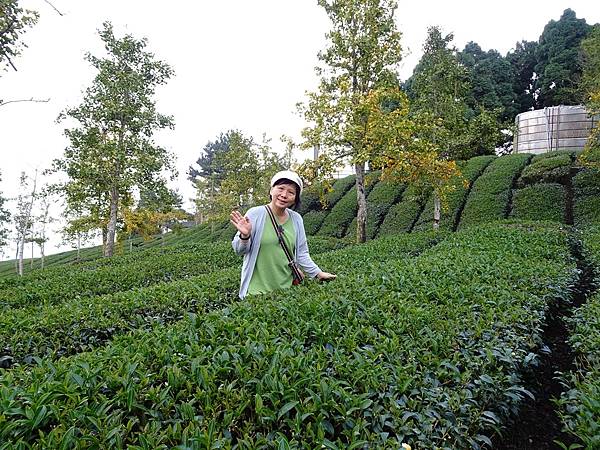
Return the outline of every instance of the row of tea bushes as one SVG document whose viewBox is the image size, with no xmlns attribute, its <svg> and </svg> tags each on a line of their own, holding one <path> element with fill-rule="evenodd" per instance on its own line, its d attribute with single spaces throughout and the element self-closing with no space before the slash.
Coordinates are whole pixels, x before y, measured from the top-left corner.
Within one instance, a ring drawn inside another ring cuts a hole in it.
<svg viewBox="0 0 600 450">
<path fill-rule="evenodd" d="M 43 270 L 34 271 L 17 278 L 8 278 L 0 280 L 0 291 L 11 287 L 22 286 L 39 283 L 49 279 L 70 277 L 77 273 L 95 271 L 96 269 L 109 267 L 113 269 L 124 268 L 126 269 L 143 260 L 161 259 L 165 257 L 195 253 L 202 255 L 211 250 L 213 244 L 200 243 L 180 243 L 175 245 L 151 247 L 138 250 L 135 252 L 115 255 L 109 258 L 100 258 L 87 261 L 83 261 L 77 264 L 70 264 L 56 265 Z M 224 244 L 217 247 L 216 251 L 223 251 L 228 248 Z"/>
<path fill-rule="evenodd" d="M 176 246 L 180 244 L 191 244 L 201 242 L 211 235 L 207 230 L 207 224 L 202 224 L 189 229 L 185 229 L 159 235 L 147 240 L 137 237 L 130 240 L 119 241 L 116 243 L 115 256 L 138 252 L 139 251 L 157 247 L 172 246 Z M 65 265 L 77 265 L 100 260 L 105 260 L 102 255 L 102 246 L 94 246 L 81 249 L 78 256 L 77 250 L 72 250 L 52 255 L 45 257 L 43 270 L 41 270 L 41 262 L 40 258 L 34 258 L 33 265 L 33 270 L 30 269 L 31 261 L 26 258 L 24 268 L 25 274 L 40 273 L 52 268 L 61 267 Z M 15 273 L 15 268 L 14 261 L 5 261 L 0 263 L 0 280 L 9 279 L 18 280 L 19 278 Z"/>
<path fill-rule="evenodd" d="M 401 199 L 405 185 L 392 180 L 383 180 L 375 185 L 367 197 L 367 214 L 366 233 L 368 239 L 374 239 L 379 229 L 380 224 L 384 219 L 389 209 Z M 347 237 L 355 238 L 357 233 L 356 224 L 356 218 L 354 218 L 348 227 L 347 233 Z"/>
<path fill-rule="evenodd" d="M 28 306 L 44 303 L 56 304 L 71 299 L 81 299 L 98 295 L 110 294 L 135 288 L 149 286 L 157 283 L 185 278 L 231 266 L 237 263 L 238 259 L 227 242 L 207 244 L 204 252 L 195 251 L 144 258 L 122 266 L 117 261 L 115 268 L 110 265 L 87 271 L 79 271 L 75 268 L 42 280 L 0 290 L 0 309 Z"/>
<path fill-rule="evenodd" d="M 334 205 L 330 212 L 325 218 L 321 226 L 318 231 L 317 235 L 322 236 L 332 236 L 338 238 L 343 238 L 346 234 L 349 225 L 356 216 L 358 208 L 357 193 L 356 184 Z M 381 174 L 377 171 L 366 174 L 364 182 L 365 196 L 367 197 L 370 192 L 376 184 Z"/>
<path fill-rule="evenodd" d="M 488 155 L 474 157 L 466 161 L 460 161 L 458 165 L 463 178 L 468 183 L 468 187 L 461 183 L 458 184 L 455 190 L 448 194 L 447 199 L 448 204 L 446 210 L 442 209 L 439 226 L 441 230 L 454 231 L 465 203 L 471 187 L 476 179 L 482 174 L 485 169 L 496 157 Z M 433 197 L 430 197 L 413 230 L 427 230 L 432 228 L 434 212 L 434 204 Z"/>
<path fill-rule="evenodd" d="M 237 258 L 237 267 L 201 275 L 182 280 L 100 296 L 91 297 L 85 300 L 75 298 L 56 305 L 45 304 L 7 310 L 0 317 L 0 357 L 11 356 L 11 363 L 33 363 L 35 357 L 47 356 L 55 358 L 80 352 L 102 345 L 116 335 L 140 328 L 146 328 L 179 320 L 187 313 L 201 313 L 229 303 L 238 297 L 241 259 Z M 310 237 L 309 242 L 311 254 L 315 255 L 345 247 L 348 243 L 338 240 Z"/>
<path fill-rule="evenodd" d="M 307 212 L 303 215 L 305 230 L 307 235 L 313 235 L 317 234 L 325 219 L 338 202 L 352 187 L 355 183 L 355 175 L 351 175 L 335 181 L 332 186 L 332 190 L 325 195 L 325 209 L 323 209 L 319 199 L 318 208 Z"/>
<path fill-rule="evenodd" d="M 401 201 L 391 206 L 379 228 L 376 236 L 379 237 L 402 233 L 411 231 L 414 224 L 423 208 L 423 206 L 428 197 L 427 193 L 423 192 L 415 185 L 409 185 L 403 192 Z"/>
<path fill-rule="evenodd" d="M 513 184 L 529 161 L 533 156 L 526 154 L 514 154 L 497 158 L 486 168 L 484 172 L 474 183 L 462 213 L 458 228 L 462 229 L 466 227 L 490 222 L 506 218 L 509 201 Z"/>
<path fill-rule="evenodd" d="M 231 268 L 178 281 L 157 284 L 147 288 L 141 288 L 85 299 L 72 299 L 57 305 L 44 304 L 32 307 L 14 309 L 5 311 L 0 318 L 0 357 L 4 357 L 5 366 L 35 363 L 37 357 L 54 359 L 93 349 L 121 334 L 138 329 L 146 329 L 180 320 L 188 313 L 201 313 L 224 306 L 238 297 L 240 268 Z"/>
<path fill-rule="evenodd" d="M 512 208 L 509 217 L 522 220 L 541 220 L 554 221 L 560 223 L 565 223 L 566 192 L 563 185 L 556 183 L 538 183 L 513 191 Z"/>
<path fill-rule="evenodd" d="M 499 426 L 501 417 L 514 408 L 525 394 L 517 376 L 541 341 L 541 330 L 550 301 L 567 295 L 576 270 L 568 252 L 565 235 L 559 230 L 533 225 L 484 228 L 456 234 L 415 258 L 400 258 L 399 247 L 414 247 L 415 238 L 430 243 L 417 234 L 386 239 L 321 256 L 341 275 L 330 285 L 311 284 L 269 295 L 252 297 L 220 311 L 194 317 L 165 330 L 142 331 L 119 337 L 104 348 L 27 370 L 15 369 L 0 376 L 0 441 L 19 448 L 95 447 L 93 448 L 182 448 L 323 448 L 399 448 L 404 441 L 416 448 L 474 448 L 491 444 L 487 435 Z"/>
<path fill-rule="evenodd" d="M 573 213 L 575 226 L 584 227 L 592 225 L 600 225 L 600 174 L 596 171 L 588 169 L 583 169 L 578 174 L 573 177 L 574 201 L 574 209 Z"/>
<path fill-rule="evenodd" d="M 562 410 L 561 415 L 566 430 L 579 438 L 588 450 L 600 448 L 600 292 L 596 291 L 587 301 L 584 305 L 577 310 L 570 321 L 573 331 L 570 343 L 577 354 L 577 371 L 569 375 L 565 375 L 565 382 L 571 388 L 563 394 L 559 402 Z M 596 288 L 600 282 L 600 227 L 594 227 L 583 232 L 584 238 L 584 249 L 586 256 L 594 266 Z"/>
<path fill-rule="evenodd" d="M 565 183 L 565 179 L 569 177 L 571 169 L 575 161 L 576 152 L 568 150 L 560 150 L 534 156 L 529 165 L 525 167 L 516 183 L 517 188 L 522 188 L 529 185 L 539 183 Z"/>
<path fill-rule="evenodd" d="M 385 244 L 381 241 L 373 243 L 371 247 L 359 246 L 346 250 L 320 255 L 322 259 L 320 263 L 330 265 L 342 275 L 347 275 L 353 271 L 358 270 L 369 256 L 376 252 L 385 257 L 397 258 L 408 255 L 420 253 L 424 249 L 436 243 L 442 235 L 430 235 L 415 236 L 396 242 L 389 252 L 384 254 Z M 115 355 L 116 347 L 125 352 L 131 342 L 141 343 L 146 342 L 149 349 L 153 349 L 156 342 L 150 342 L 147 338 L 161 336 L 168 339 L 186 339 L 185 334 L 181 335 L 182 329 L 187 328 L 190 324 L 180 323 L 173 326 L 173 330 L 166 330 L 157 328 L 153 330 L 142 330 L 134 333 L 130 336 L 117 337 L 114 343 L 110 344 L 106 349 L 99 349 L 94 353 L 86 353 L 60 361 L 54 364 L 48 359 L 39 362 L 43 369 L 34 369 L 33 373 L 41 373 L 49 367 L 58 368 L 75 363 L 79 369 L 95 371 L 98 373 L 104 371 L 107 367 L 99 367 L 105 364 L 109 364 L 113 357 L 108 355 Z M 12 448 L 12 444 L 28 446 L 24 444 L 17 444 L 10 437 L 17 423 L 11 419 L 16 419 L 13 413 L 19 414 L 17 410 L 9 407 L 7 411 L 0 406 L 0 448 Z M 102 411 L 97 411 L 101 414 L 95 417 L 85 413 L 90 432 L 99 439 L 107 438 L 105 432 L 111 432 L 108 428 L 114 421 L 114 416 L 110 417 L 106 423 Z M 48 419 L 47 413 L 59 405 L 55 404 L 39 409 L 36 413 L 37 417 L 30 424 L 40 425 Z M 68 446 L 67 441 L 72 437 L 86 447 L 90 442 L 75 430 L 70 430 L 64 438 L 63 443 Z M 109 374 L 108 378 L 95 378 L 102 395 L 107 395 L 105 387 L 111 384 L 112 375 Z M 79 376 L 84 376 L 86 383 L 91 382 L 90 373 L 84 374 L 80 372 L 81 375 L 71 372 L 73 378 L 65 379 L 65 383 L 76 385 L 80 379 Z M 109 447 L 122 447 L 119 443 L 119 435 L 113 433 L 112 437 L 105 441 Z M 62 391 L 66 396 L 61 398 L 69 402 L 68 398 L 72 400 L 80 394 L 74 391 L 70 392 L 68 388 Z M 0 404 L 6 406 L 5 400 L 11 402 L 4 394 L 11 395 L 6 389 L 0 389 Z M 337 265 L 333 263 L 338 260 L 340 255 L 346 255 L 352 264 Z M 54 446 L 42 438 L 39 442 L 41 448 L 48 448 L 47 445 Z M 135 365 L 137 357 L 129 361 L 122 360 L 118 363 L 126 364 L 130 362 Z M 0 385 L 9 386 L 5 382 L 0 371 Z M 57 385 L 48 379 L 50 386 L 60 389 Z M 89 365 L 89 358 L 97 358 L 96 361 Z M 52 401 L 60 402 L 59 398 L 53 396 Z M 152 443 L 146 448 L 156 448 Z M 150 360 L 147 362 L 152 364 L 158 362 Z M 141 437 L 139 442 L 143 442 L 145 438 Z M 23 371 L 20 376 L 24 375 L 28 371 Z M 21 369 L 15 368 L 15 374 Z M 51 439 L 55 438 L 58 434 L 54 434 Z M 162 345 L 169 345 L 166 341 Z M 215 318 L 221 315 L 216 313 Z M 172 389 L 167 388 L 165 393 Z M 210 329 L 204 331 L 211 333 Z M 92 430 L 97 429 L 98 434 Z M 71 436 L 71 431 L 76 434 Z M 119 347 L 119 343 L 125 347 Z M 88 444 L 82 444 L 87 440 Z M 311 287 L 315 288 L 314 282 Z M 326 291 L 325 285 L 322 289 Z M 173 383 L 174 388 L 178 387 Z M 57 430 L 60 436 L 61 431 Z M 50 378 L 55 378 L 51 374 Z"/>
</svg>

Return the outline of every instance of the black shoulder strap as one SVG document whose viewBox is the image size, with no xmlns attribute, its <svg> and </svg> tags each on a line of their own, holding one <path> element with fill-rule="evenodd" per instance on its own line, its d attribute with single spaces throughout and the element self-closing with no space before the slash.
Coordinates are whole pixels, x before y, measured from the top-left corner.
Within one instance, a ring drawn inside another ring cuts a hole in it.
<svg viewBox="0 0 600 450">
<path fill-rule="evenodd" d="M 273 213 L 269 206 L 265 205 L 272 224 L 273 226 L 279 242 L 289 262 L 293 262 L 293 258 L 290 251 L 287 246 L 283 238 L 283 233 L 282 226 L 277 223 Z"/>
<path fill-rule="evenodd" d="M 301 282 L 304 277 L 302 273 L 295 263 L 292 256 L 290 251 L 285 242 L 283 238 L 283 227 L 277 223 L 273 213 L 269 206 L 265 205 L 273 226 L 279 242 L 288 260 L 288 264 L 291 269 L 293 277 L 298 283 Z"/>
</svg>

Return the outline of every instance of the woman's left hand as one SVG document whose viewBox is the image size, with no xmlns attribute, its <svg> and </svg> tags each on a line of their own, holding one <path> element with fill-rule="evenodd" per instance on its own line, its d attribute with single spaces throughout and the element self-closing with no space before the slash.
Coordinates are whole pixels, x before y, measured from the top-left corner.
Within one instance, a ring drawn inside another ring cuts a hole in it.
<svg viewBox="0 0 600 450">
<path fill-rule="evenodd" d="M 331 273 L 325 272 L 319 272 L 317 275 L 317 279 L 320 281 L 329 281 L 333 280 L 338 276 L 336 275 Z"/>
</svg>

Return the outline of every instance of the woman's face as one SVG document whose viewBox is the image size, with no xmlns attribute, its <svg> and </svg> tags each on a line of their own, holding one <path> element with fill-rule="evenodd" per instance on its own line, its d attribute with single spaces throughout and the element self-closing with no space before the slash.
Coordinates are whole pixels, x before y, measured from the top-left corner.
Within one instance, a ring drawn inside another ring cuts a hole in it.
<svg viewBox="0 0 600 450">
<path fill-rule="evenodd" d="M 294 205 L 296 198 L 296 185 L 293 183 L 282 183 L 271 187 L 270 193 L 274 206 L 281 208 L 288 208 Z"/>
</svg>

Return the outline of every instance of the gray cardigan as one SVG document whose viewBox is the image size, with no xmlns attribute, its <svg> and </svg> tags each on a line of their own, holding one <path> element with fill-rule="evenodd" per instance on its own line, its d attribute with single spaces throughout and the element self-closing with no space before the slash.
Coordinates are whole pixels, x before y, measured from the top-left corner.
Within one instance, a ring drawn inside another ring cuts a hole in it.
<svg viewBox="0 0 600 450">
<path fill-rule="evenodd" d="M 235 252 L 239 255 L 243 255 L 243 261 L 239 297 L 243 298 L 246 296 L 255 265 L 258 254 L 263 231 L 265 225 L 267 213 L 266 209 L 264 205 L 259 207 L 252 207 L 246 212 L 245 216 L 249 218 L 252 226 L 251 236 L 248 241 L 241 240 L 239 232 L 233 237 L 232 245 Z M 296 233 L 295 252 L 294 261 L 311 277 L 315 277 L 321 270 L 313 261 L 309 254 L 307 242 L 302 216 L 293 210 L 287 209 Z M 269 218 L 268 225 L 272 226 Z"/>
</svg>

